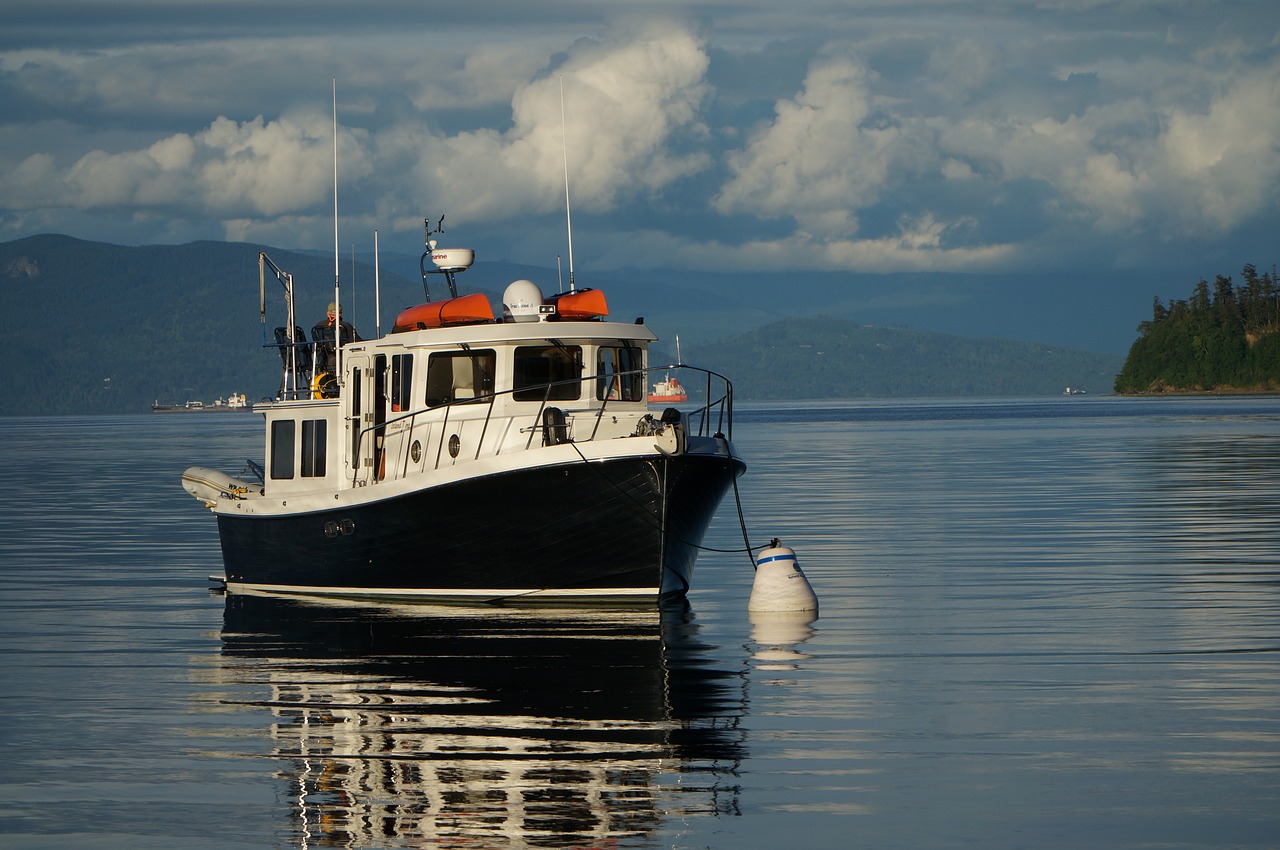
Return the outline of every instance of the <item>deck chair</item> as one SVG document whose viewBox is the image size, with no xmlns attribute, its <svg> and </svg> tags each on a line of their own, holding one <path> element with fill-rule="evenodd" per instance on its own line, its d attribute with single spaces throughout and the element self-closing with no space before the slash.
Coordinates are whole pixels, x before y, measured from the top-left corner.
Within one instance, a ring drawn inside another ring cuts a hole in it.
<svg viewBox="0 0 1280 850">
<path fill-rule="evenodd" d="M 277 398 L 284 398 L 287 392 L 291 397 L 305 397 L 309 392 L 311 382 L 312 362 L 311 346 L 307 343 L 305 335 L 301 328 L 295 326 L 292 339 L 286 327 L 275 327 L 274 332 L 276 344 L 279 348 L 283 364 L 283 372 Z M 295 373 L 291 381 L 290 374 L 291 366 Z"/>
</svg>

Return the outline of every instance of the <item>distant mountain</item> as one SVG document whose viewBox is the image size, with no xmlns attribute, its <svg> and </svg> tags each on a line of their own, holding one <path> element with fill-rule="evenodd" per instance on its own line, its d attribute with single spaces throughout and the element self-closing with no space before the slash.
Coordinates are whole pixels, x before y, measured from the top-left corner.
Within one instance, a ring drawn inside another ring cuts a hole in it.
<svg viewBox="0 0 1280 850">
<path fill-rule="evenodd" d="M 281 363 L 275 352 L 261 347 L 283 321 L 282 287 L 273 276 L 267 276 L 268 323 L 260 322 L 258 256 L 262 246 L 240 243 L 200 242 L 174 246 L 122 247 L 47 234 L 0 244 L 0 278 L 9 325 L 0 342 L 10 368 L 6 390 L 8 414 L 49 414 L 147 411 L 154 401 L 207 400 L 241 392 L 253 400 L 276 393 Z M 333 265 L 313 256 L 275 249 L 264 249 L 275 262 L 295 275 L 299 304 L 298 324 L 307 329 L 324 315 L 324 306 L 333 298 Z M 343 310 L 363 329 L 372 310 L 372 270 L 358 270 L 362 278 L 354 304 Z M 384 302 L 407 304 L 421 288 L 397 277 L 389 281 L 384 277 Z"/>
<path fill-rule="evenodd" d="M 931 332 L 867 326 L 835 318 L 791 319 L 780 321 L 721 342 L 692 346 L 683 359 L 732 374 L 738 397 L 754 399 L 818 399 L 953 396 L 1027 396 L 1060 394 L 1068 387 L 1096 393 L 1109 392 L 1123 357 L 1009 340 L 968 338 Z"/>
<path fill-rule="evenodd" d="M 668 341 L 678 333 L 683 341 L 713 341 L 784 318 L 824 316 L 884 327 L 903 327 L 969 337 L 1014 339 L 1059 347 L 1124 355 L 1133 342 L 1137 323 L 1149 313 L 1152 299 L 1161 293 L 1180 292 L 1191 284 L 1178 274 L 1160 270 L 1098 271 L 1086 275 L 1046 272 L 971 274 L 942 272 L 870 273 L 785 271 L 752 273 L 694 271 L 678 269 L 638 273 L 577 271 L 576 284 L 604 289 L 617 316 L 643 315 L 659 335 Z M 493 275 L 492 288 L 499 293 L 506 282 L 523 277 L 534 280 L 553 293 L 560 277 L 556 270 L 509 264 L 478 256 L 476 268 L 467 275 Z M 380 266 L 418 280 L 418 256 L 383 254 Z M 360 257 L 371 266 L 371 255 Z"/>
<path fill-rule="evenodd" d="M 883 274 L 837 272 L 712 273 L 677 270 L 649 276 L 647 283 L 634 275 L 610 274 L 593 277 L 579 273 L 579 281 L 613 291 L 621 283 L 624 292 L 654 285 L 654 279 L 678 293 L 697 293 L 705 302 L 744 317 L 770 317 L 734 327 L 727 332 L 743 331 L 778 318 L 824 316 L 884 327 L 904 327 L 968 337 L 1013 339 L 1067 348 L 1123 355 L 1132 343 L 1137 323 L 1149 313 L 1152 300 L 1156 295 L 1183 291 L 1192 283 L 1179 274 L 1166 271 L 1096 271 L 1086 275 L 1040 272 L 1017 274 L 965 274 L 944 272 Z M 682 314 L 680 298 L 649 305 L 647 315 L 666 337 L 678 332 L 682 339 L 719 338 L 716 325 L 705 326 L 700 308 L 689 321 Z"/>
<path fill-rule="evenodd" d="M 8 371 L 6 415 L 143 412 L 154 402 L 206 401 L 240 392 L 252 400 L 275 395 L 281 373 L 279 356 L 268 347 L 275 326 L 284 324 L 282 286 L 269 272 L 266 279 L 267 322 L 260 317 L 258 256 L 261 251 L 294 276 L 299 326 L 309 330 L 333 296 L 333 258 L 243 243 L 201 242 L 179 245 L 124 247 L 46 234 L 0 244 L 0 285 L 10 322 L 0 340 Z M 628 321 L 643 315 L 665 339 L 655 347 L 655 361 L 674 360 L 674 335 L 681 334 L 684 358 L 730 374 L 742 399 L 931 395 L 1003 395 L 1060 392 L 1067 384 L 1106 391 L 1123 359 L 1047 346 L 860 325 L 845 318 L 784 318 L 795 306 L 774 310 L 758 291 L 741 301 L 728 292 L 701 289 L 671 275 L 656 278 L 579 275 L 578 283 L 604 289 L 613 315 Z M 397 311 L 424 299 L 415 257 L 380 261 L 382 329 L 387 331 Z M 459 280 L 461 292 L 485 292 L 500 311 L 499 295 L 509 281 L 527 276 L 550 293 L 558 288 L 554 271 L 482 261 Z M 344 311 L 364 337 L 375 334 L 373 264 L 343 260 L 341 265 Z M 432 280 L 434 297 L 444 294 L 443 281 Z"/>
</svg>

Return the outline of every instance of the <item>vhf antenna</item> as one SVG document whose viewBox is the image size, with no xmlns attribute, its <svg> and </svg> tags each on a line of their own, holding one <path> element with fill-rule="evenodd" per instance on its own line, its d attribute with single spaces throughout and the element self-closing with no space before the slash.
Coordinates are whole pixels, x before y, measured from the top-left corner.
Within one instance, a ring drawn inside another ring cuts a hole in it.
<svg viewBox="0 0 1280 850">
<path fill-rule="evenodd" d="M 570 292 L 576 291 L 574 279 L 573 246 L 570 207 L 569 184 L 569 173 L 567 153 L 567 134 L 565 128 L 565 116 L 563 82 L 563 75 L 560 75 L 560 93 L 562 120 L 562 146 L 564 162 L 566 206 L 566 217 L 568 241 L 568 255 Z"/>
</svg>

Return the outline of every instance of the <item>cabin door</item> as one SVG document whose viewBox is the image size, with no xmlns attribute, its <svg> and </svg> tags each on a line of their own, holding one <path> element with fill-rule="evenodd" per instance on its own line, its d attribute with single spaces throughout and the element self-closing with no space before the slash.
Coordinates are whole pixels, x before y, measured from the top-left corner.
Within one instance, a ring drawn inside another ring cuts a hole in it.
<svg viewBox="0 0 1280 850">
<path fill-rule="evenodd" d="M 373 479 L 378 468 L 382 435 L 380 426 L 384 420 L 382 398 L 386 391 L 379 388 L 385 386 L 385 357 L 377 356 L 372 364 L 367 354 L 353 353 L 344 357 L 344 365 L 350 378 L 345 396 L 348 400 L 347 418 L 349 473 L 358 484 L 364 484 Z M 380 369 L 377 361 L 384 361 Z"/>
</svg>

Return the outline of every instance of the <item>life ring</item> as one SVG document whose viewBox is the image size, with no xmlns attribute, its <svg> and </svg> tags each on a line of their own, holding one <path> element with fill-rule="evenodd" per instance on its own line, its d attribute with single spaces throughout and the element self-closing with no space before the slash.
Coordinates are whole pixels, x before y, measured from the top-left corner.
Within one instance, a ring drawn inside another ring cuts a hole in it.
<svg viewBox="0 0 1280 850">
<path fill-rule="evenodd" d="M 327 372 L 320 372 L 313 377 L 311 389 L 313 398 L 317 399 L 332 398 L 337 396 L 337 383 L 334 375 Z"/>
</svg>

